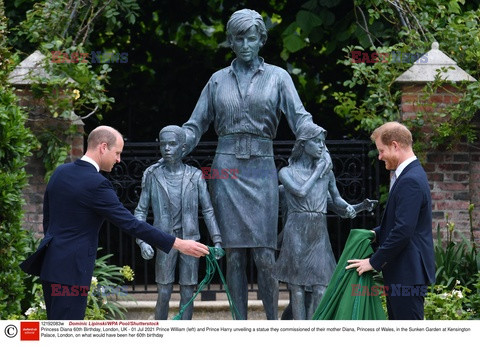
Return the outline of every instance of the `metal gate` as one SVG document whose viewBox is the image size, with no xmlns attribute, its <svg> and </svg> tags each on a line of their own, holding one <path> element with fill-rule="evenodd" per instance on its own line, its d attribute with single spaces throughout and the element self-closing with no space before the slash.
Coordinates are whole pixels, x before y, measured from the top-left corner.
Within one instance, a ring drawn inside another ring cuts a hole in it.
<svg viewBox="0 0 480 347">
<path fill-rule="evenodd" d="M 326 143 L 331 155 L 338 188 L 341 195 L 346 201 L 352 204 L 359 203 L 366 198 L 379 199 L 379 170 L 378 161 L 374 158 L 369 157 L 369 152 L 373 149 L 370 141 L 347 140 L 343 141 L 327 140 Z M 133 237 L 121 231 L 106 221 L 103 226 L 100 235 L 99 246 L 103 248 L 98 255 L 111 254 L 110 262 L 119 266 L 128 265 L 135 271 L 135 278 L 129 289 L 130 293 L 155 293 L 155 258 L 146 262 L 141 256 L 140 250 Z M 141 181 L 144 170 L 161 157 L 158 142 L 126 142 L 122 156 L 122 160 L 107 176 L 111 181 L 120 199 L 127 209 L 133 212 L 136 207 L 141 191 Z M 329 235 L 334 253 L 337 259 L 342 251 L 350 230 L 354 228 L 371 228 L 377 225 L 379 221 L 379 208 L 372 212 L 362 212 L 353 220 L 343 219 L 333 214 L 327 214 Z M 191 154 L 184 159 L 184 163 L 198 168 L 211 166 L 215 153 L 217 142 L 200 142 Z M 278 171 L 288 164 L 288 160 L 294 141 L 274 141 L 274 159 Z M 222 291 L 222 286 L 215 285 L 203 290 L 201 294 L 201 300 L 215 300 L 217 291 Z M 249 291 L 256 291 L 256 274 L 254 262 L 250 259 L 248 267 Z M 208 243 L 208 232 L 200 212 L 200 232 L 202 236 L 201 242 Z M 205 273 L 205 258 L 200 261 L 199 280 Z M 211 281 L 219 285 L 220 281 L 218 275 Z M 225 266 L 222 258 L 219 263 L 225 274 Z M 152 222 L 153 218 L 151 213 L 147 221 Z"/>
</svg>

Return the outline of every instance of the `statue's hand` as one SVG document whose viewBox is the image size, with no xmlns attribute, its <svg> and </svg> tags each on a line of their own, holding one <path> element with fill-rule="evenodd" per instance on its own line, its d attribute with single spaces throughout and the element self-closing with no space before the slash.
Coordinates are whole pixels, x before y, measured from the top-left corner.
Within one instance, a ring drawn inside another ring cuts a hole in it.
<svg viewBox="0 0 480 347">
<path fill-rule="evenodd" d="M 222 248 L 222 246 L 220 242 L 216 242 L 214 247 L 215 249 L 215 257 L 218 261 L 221 257 L 222 258 L 225 253 L 225 252 Z"/>
<path fill-rule="evenodd" d="M 319 178 L 320 177 L 323 177 L 326 173 L 333 169 L 333 164 L 330 156 L 328 152 L 325 151 L 323 155 L 316 163 L 316 170 L 319 170 L 320 174 Z"/>
<path fill-rule="evenodd" d="M 150 245 L 146 243 L 143 243 L 139 246 L 141 247 L 141 254 L 143 259 L 148 260 L 152 259 L 154 254 L 154 250 L 153 249 Z"/>
<path fill-rule="evenodd" d="M 352 205 L 348 205 L 346 209 L 346 217 L 352 219 L 356 217 L 356 213 L 355 209 Z"/>
<path fill-rule="evenodd" d="M 323 156 L 327 164 L 326 165 L 326 171 L 332 170 L 333 168 L 333 163 L 330 155 L 326 150 Z"/>
<path fill-rule="evenodd" d="M 375 200 L 365 199 L 367 202 L 368 208 L 367 206 L 367 211 L 371 212 L 376 207 L 378 203 L 378 200 Z"/>
<path fill-rule="evenodd" d="M 328 166 L 328 161 L 324 158 L 323 157 L 316 160 L 315 164 L 316 164 L 315 170 L 317 170 L 323 177 L 323 173 L 327 170 Z"/>
</svg>

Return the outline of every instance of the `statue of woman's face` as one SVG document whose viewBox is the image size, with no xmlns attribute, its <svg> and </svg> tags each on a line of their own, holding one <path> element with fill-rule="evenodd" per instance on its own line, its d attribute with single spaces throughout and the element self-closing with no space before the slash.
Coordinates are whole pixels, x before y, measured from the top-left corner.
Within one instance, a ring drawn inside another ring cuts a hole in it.
<svg viewBox="0 0 480 347">
<path fill-rule="evenodd" d="M 234 35 L 232 39 L 232 48 L 236 55 L 237 59 L 247 63 L 251 62 L 258 58 L 258 53 L 263 44 L 262 45 L 261 37 L 256 27 L 253 26 L 245 32 L 241 34 Z"/>
</svg>

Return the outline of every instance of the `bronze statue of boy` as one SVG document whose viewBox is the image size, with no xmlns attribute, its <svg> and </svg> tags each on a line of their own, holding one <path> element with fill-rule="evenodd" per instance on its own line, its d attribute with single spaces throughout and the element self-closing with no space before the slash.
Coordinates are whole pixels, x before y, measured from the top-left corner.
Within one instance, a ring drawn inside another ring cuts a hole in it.
<svg viewBox="0 0 480 347">
<path fill-rule="evenodd" d="M 159 134 L 160 148 L 162 159 L 145 170 L 142 180 L 142 189 L 140 198 L 134 214 L 138 219 L 146 221 L 150 206 L 154 217 L 153 225 L 164 231 L 183 239 L 199 240 L 198 208 L 200 202 L 203 216 L 213 242 L 216 248 L 221 248 L 222 238 L 215 217 L 206 184 L 201 171 L 182 162 L 182 158 L 185 153 L 186 143 L 186 138 L 184 130 L 177 126 L 170 125 L 163 128 Z M 169 304 L 175 278 L 176 265 L 179 267 L 180 301 L 181 308 L 193 297 L 195 287 L 198 282 L 198 271 L 199 259 L 182 254 L 172 249 L 169 253 L 157 252 L 156 259 L 156 274 L 155 279 L 157 284 L 158 296 L 155 312 L 155 319 L 164 320 L 168 318 Z M 136 243 L 140 246 L 143 259 L 152 259 L 154 252 L 152 247 L 138 238 Z M 193 304 L 183 311 L 182 319 L 187 320 L 192 319 L 193 309 Z"/>
</svg>

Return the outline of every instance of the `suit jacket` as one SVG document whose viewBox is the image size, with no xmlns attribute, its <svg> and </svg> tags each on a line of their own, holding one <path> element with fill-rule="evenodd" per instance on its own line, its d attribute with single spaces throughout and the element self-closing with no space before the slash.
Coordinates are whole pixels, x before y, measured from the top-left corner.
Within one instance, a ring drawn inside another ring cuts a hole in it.
<svg viewBox="0 0 480 347">
<path fill-rule="evenodd" d="M 182 223 L 183 239 L 200 240 L 198 216 L 198 205 L 200 201 L 205 222 L 210 233 L 211 238 L 214 243 L 221 242 L 221 237 L 214 213 L 206 183 L 202 176 L 201 171 L 186 164 L 182 182 L 182 207 L 181 211 L 182 215 Z M 173 219 L 165 174 L 165 163 L 159 162 L 149 167 L 144 173 L 142 180 L 142 190 L 138 205 L 135 210 L 134 214 L 139 220 L 146 221 L 149 209 L 151 206 L 154 218 L 153 225 L 169 233 L 173 234 Z M 137 240 L 137 243 L 141 244 L 142 240 Z"/>
<path fill-rule="evenodd" d="M 432 213 L 430 189 L 426 174 L 419 161 L 415 160 L 407 166 L 396 180 L 390 192 L 380 226 L 374 229 L 376 233 L 376 241 L 378 248 L 370 259 L 371 266 L 378 271 L 382 271 L 385 284 L 420 285 L 433 283 L 435 279 L 435 263 L 432 230 Z"/>
<path fill-rule="evenodd" d="M 78 160 L 73 163 L 64 164 L 58 167 L 50 179 L 44 196 L 43 215 L 44 236 L 36 252 L 21 264 L 21 268 L 26 272 L 33 275 L 40 276 L 41 280 L 68 285 L 90 286 L 97 252 L 99 231 L 105 219 L 134 237 L 141 238 L 168 253 L 175 242 L 174 237 L 134 217 L 130 211 L 125 208 L 119 200 L 110 181 L 97 171 L 93 165 L 83 160 Z"/>
</svg>

